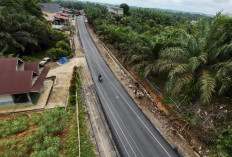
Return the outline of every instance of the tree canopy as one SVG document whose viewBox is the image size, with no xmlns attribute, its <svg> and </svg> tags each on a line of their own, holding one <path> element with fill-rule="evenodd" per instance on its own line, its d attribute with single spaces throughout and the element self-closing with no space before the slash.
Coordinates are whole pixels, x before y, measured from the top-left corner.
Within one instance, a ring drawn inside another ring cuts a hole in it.
<svg viewBox="0 0 232 157">
<path fill-rule="evenodd" d="M 125 15 L 129 15 L 129 8 L 128 4 L 124 3 L 123 2 L 120 6 L 120 8 L 123 8 L 123 11 Z"/>
<path fill-rule="evenodd" d="M 9 54 L 22 55 L 31 54 L 35 53 L 42 52 L 54 46 L 58 41 L 63 40 L 67 40 L 63 33 L 52 29 L 51 25 L 47 22 L 45 20 L 41 9 L 38 5 L 36 0 L 17 0 L 19 1 L 11 0 L 5 1 L 0 1 L 0 38 L 0 53 L 5 55 Z"/>
</svg>

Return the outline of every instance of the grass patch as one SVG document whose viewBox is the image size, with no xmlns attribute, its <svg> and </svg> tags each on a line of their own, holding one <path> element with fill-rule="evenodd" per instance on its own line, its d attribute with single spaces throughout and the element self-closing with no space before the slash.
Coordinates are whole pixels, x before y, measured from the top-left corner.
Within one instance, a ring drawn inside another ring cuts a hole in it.
<svg viewBox="0 0 232 157">
<path fill-rule="evenodd" d="M 70 117 L 69 115 L 70 122 L 68 126 L 68 135 L 65 137 L 64 142 L 65 140 L 64 145 L 64 156 L 69 157 L 77 157 L 78 155 L 79 150 L 78 143 L 78 134 L 76 114 L 76 110 L 75 106 L 71 106 L 69 107 Z"/>
<path fill-rule="evenodd" d="M 23 56 L 21 57 L 23 61 L 31 62 L 35 62 L 40 61 L 44 58 L 48 56 L 47 55 L 46 53 L 34 53 L 36 54 Z"/>
<path fill-rule="evenodd" d="M 45 156 L 54 157 L 59 157 L 60 155 L 59 151 L 64 148 L 61 142 L 61 138 L 63 135 L 64 128 L 65 128 L 68 121 L 68 113 L 63 109 L 56 109 L 46 110 L 43 112 L 31 114 L 25 114 L 18 117 L 11 117 L 6 120 L 0 120 L 1 124 L 0 129 L 1 127 L 0 150 L 0 156 L 3 157 L 13 156 L 16 157 L 28 157 L 26 156 L 35 157 L 41 157 Z M 3 135 L 2 132 L 7 132 Z"/>
<path fill-rule="evenodd" d="M 87 115 L 84 106 L 83 100 L 82 85 L 80 77 L 80 68 L 74 67 L 73 72 L 72 78 L 70 82 L 70 86 L 69 91 L 70 95 L 69 98 L 69 102 L 68 107 L 69 105 L 69 111 L 73 113 L 71 119 L 72 123 L 71 121 L 69 128 L 69 134 L 66 141 L 65 146 L 66 149 L 65 156 L 70 157 L 75 157 L 79 155 L 78 141 L 77 137 L 78 137 L 76 117 L 75 110 L 76 110 L 75 106 L 76 100 L 76 95 L 73 95 L 75 90 L 76 93 L 77 91 L 77 98 L 79 111 L 80 139 L 80 148 L 81 156 L 84 157 L 93 157 L 95 156 L 93 147 L 93 143 L 91 142 L 89 133 L 87 128 L 86 117 Z"/>
</svg>

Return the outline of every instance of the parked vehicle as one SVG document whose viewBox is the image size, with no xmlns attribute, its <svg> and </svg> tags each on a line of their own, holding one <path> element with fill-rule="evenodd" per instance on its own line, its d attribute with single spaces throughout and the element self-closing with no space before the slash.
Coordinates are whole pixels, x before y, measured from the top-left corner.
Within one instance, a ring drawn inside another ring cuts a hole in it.
<svg viewBox="0 0 232 157">
<path fill-rule="evenodd" d="M 48 57 L 44 57 L 46 58 L 43 58 L 43 60 L 39 62 L 39 64 L 44 65 L 48 62 L 52 60 Z"/>
</svg>

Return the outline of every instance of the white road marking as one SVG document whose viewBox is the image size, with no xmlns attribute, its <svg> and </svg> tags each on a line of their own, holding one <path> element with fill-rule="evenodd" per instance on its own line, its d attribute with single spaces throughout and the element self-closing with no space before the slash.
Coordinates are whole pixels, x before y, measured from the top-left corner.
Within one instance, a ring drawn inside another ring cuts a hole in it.
<svg viewBox="0 0 232 157">
<path fill-rule="evenodd" d="M 102 92 L 101 91 L 100 89 L 99 91 L 101 94 L 105 102 L 105 103 L 110 111 L 117 124 L 121 131 L 127 142 L 131 148 L 133 152 L 135 155 L 136 156 L 137 156 L 131 146 L 125 135 L 120 126 L 113 113 L 108 105 L 106 100 L 105 97 L 104 97 Z M 128 156 L 130 156 L 127 151 L 127 150 L 124 145 L 122 141 L 120 140 L 121 141 Z M 117 134 L 120 139 L 121 139 L 118 133 Z"/>
</svg>

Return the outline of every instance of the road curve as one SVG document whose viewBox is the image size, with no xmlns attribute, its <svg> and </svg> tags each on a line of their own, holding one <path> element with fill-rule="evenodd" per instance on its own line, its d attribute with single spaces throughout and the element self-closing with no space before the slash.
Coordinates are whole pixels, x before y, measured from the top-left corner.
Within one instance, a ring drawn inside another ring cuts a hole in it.
<svg viewBox="0 0 232 157">
<path fill-rule="evenodd" d="M 177 153 L 176 153 L 145 116 L 125 90 L 121 85 L 107 65 L 99 53 L 99 52 L 89 34 L 86 28 L 84 21 L 84 16 L 78 16 L 77 19 L 79 33 L 82 45 L 86 55 L 87 62 L 89 67 L 100 99 L 107 119 L 113 135 L 117 146 L 121 155 L 127 157 L 178 157 Z M 97 76 L 100 72 L 102 75 L 103 81 L 100 83 L 97 78 Z"/>
</svg>

